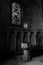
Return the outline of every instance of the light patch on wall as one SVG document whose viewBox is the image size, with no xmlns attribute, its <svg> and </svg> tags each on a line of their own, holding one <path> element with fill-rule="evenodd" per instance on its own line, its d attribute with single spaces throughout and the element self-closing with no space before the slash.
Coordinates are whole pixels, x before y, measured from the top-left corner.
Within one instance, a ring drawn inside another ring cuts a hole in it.
<svg viewBox="0 0 43 65">
<path fill-rule="evenodd" d="M 13 3 L 12 4 L 12 24 L 20 24 L 21 20 L 21 10 L 20 12 L 21 9 L 19 4 L 15 2 Z"/>
</svg>

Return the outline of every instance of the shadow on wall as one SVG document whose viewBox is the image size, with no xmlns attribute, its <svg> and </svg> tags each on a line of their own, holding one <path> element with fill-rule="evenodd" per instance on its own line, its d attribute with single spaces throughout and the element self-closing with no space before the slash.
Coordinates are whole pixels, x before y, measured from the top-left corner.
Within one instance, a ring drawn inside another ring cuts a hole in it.
<svg viewBox="0 0 43 65">
<path fill-rule="evenodd" d="M 1 20 L 0 23 L 10 23 L 10 0 L 0 0 L 1 4 L 0 3 L 1 7 L 0 5 L 1 11 L 1 17 L 0 15 Z"/>
<path fill-rule="evenodd" d="M 34 6 L 32 13 L 33 17 L 32 29 L 42 29 L 42 15 L 41 8 L 39 9 L 38 7 Z"/>
</svg>

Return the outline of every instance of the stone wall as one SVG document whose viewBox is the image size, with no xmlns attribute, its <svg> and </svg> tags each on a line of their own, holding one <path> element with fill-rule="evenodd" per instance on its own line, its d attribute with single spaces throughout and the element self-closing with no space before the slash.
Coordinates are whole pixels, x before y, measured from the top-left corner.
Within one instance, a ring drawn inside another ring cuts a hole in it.
<svg viewBox="0 0 43 65">
<path fill-rule="evenodd" d="M 30 28 L 31 26 L 31 31 L 35 33 L 32 35 L 32 39 L 31 42 L 33 45 L 37 43 L 35 41 L 37 32 L 39 29 L 43 29 L 42 24 L 42 12 L 41 7 L 39 7 L 35 5 L 34 4 L 34 3 L 29 4 L 31 5 L 27 5 L 27 7 L 24 15 L 25 15 L 26 20 L 23 22 L 27 21 L 25 22 L 28 22 Z M 1 0 L 1 18 L 0 16 L 1 20 L 0 23 L 10 23 L 10 13 L 9 15 L 10 11 L 10 0 L 2 0 L 4 1 Z M 32 18 L 32 20 L 28 18 L 28 17 Z M 34 43 L 33 41 L 34 39 Z M 24 7 L 24 9 L 25 9 L 25 8 Z M 28 27 L 28 29 L 29 29 L 29 28 Z M 42 30 L 42 32 L 43 32 L 43 31 Z M 1 37 L 0 36 L 0 38 L 1 38 Z"/>
</svg>

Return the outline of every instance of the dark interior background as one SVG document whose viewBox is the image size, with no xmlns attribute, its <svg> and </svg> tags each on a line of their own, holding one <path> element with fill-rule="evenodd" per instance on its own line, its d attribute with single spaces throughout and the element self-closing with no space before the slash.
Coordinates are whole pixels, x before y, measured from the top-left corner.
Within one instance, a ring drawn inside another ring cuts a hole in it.
<svg viewBox="0 0 43 65">
<path fill-rule="evenodd" d="M 24 17 L 23 17 L 23 21 L 22 22 L 26 22 L 27 21 L 27 23 L 29 24 L 29 28 L 28 29 L 31 28 L 31 29 L 42 29 L 42 24 L 43 22 L 42 22 L 42 0 L 13 0 L 11 1 L 11 0 L 0 0 L 0 13 L 1 15 L 0 15 L 0 53 L 1 53 L 1 55 L 6 55 L 6 54 L 9 54 L 9 47 L 10 47 L 10 44 L 14 49 L 15 47 L 13 47 L 14 46 L 14 44 L 12 44 L 13 41 L 15 40 L 12 40 L 11 44 L 9 43 L 10 41 L 9 41 L 9 32 L 8 32 L 8 29 L 11 23 L 11 3 L 15 1 L 18 2 L 21 5 L 21 8 L 23 8 L 23 15 Z M 23 23 L 22 23 L 23 24 Z M 13 38 L 12 39 L 13 39 Z M 1 57 L 2 58 L 2 57 Z"/>
</svg>

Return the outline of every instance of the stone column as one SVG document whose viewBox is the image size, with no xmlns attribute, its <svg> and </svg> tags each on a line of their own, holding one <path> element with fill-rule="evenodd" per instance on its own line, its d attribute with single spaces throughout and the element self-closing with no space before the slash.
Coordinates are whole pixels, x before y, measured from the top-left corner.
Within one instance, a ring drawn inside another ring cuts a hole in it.
<svg viewBox="0 0 43 65">
<path fill-rule="evenodd" d="M 23 34 L 24 34 L 22 30 L 21 32 L 21 43 L 23 43 Z"/>
<path fill-rule="evenodd" d="M 9 40 L 9 33 L 11 32 L 7 31 L 7 46 L 8 48 Z"/>
<path fill-rule="evenodd" d="M 42 50 L 43 48 L 43 29 L 41 30 L 41 34 L 42 40 L 41 38 L 42 44 L 41 42 L 42 46 Z"/>
<path fill-rule="evenodd" d="M 28 44 L 30 41 L 30 32 L 28 32 Z"/>
<path fill-rule="evenodd" d="M 16 49 L 16 38 L 17 32 L 15 30 L 14 35 L 14 47 L 13 45 L 15 51 Z"/>
</svg>

